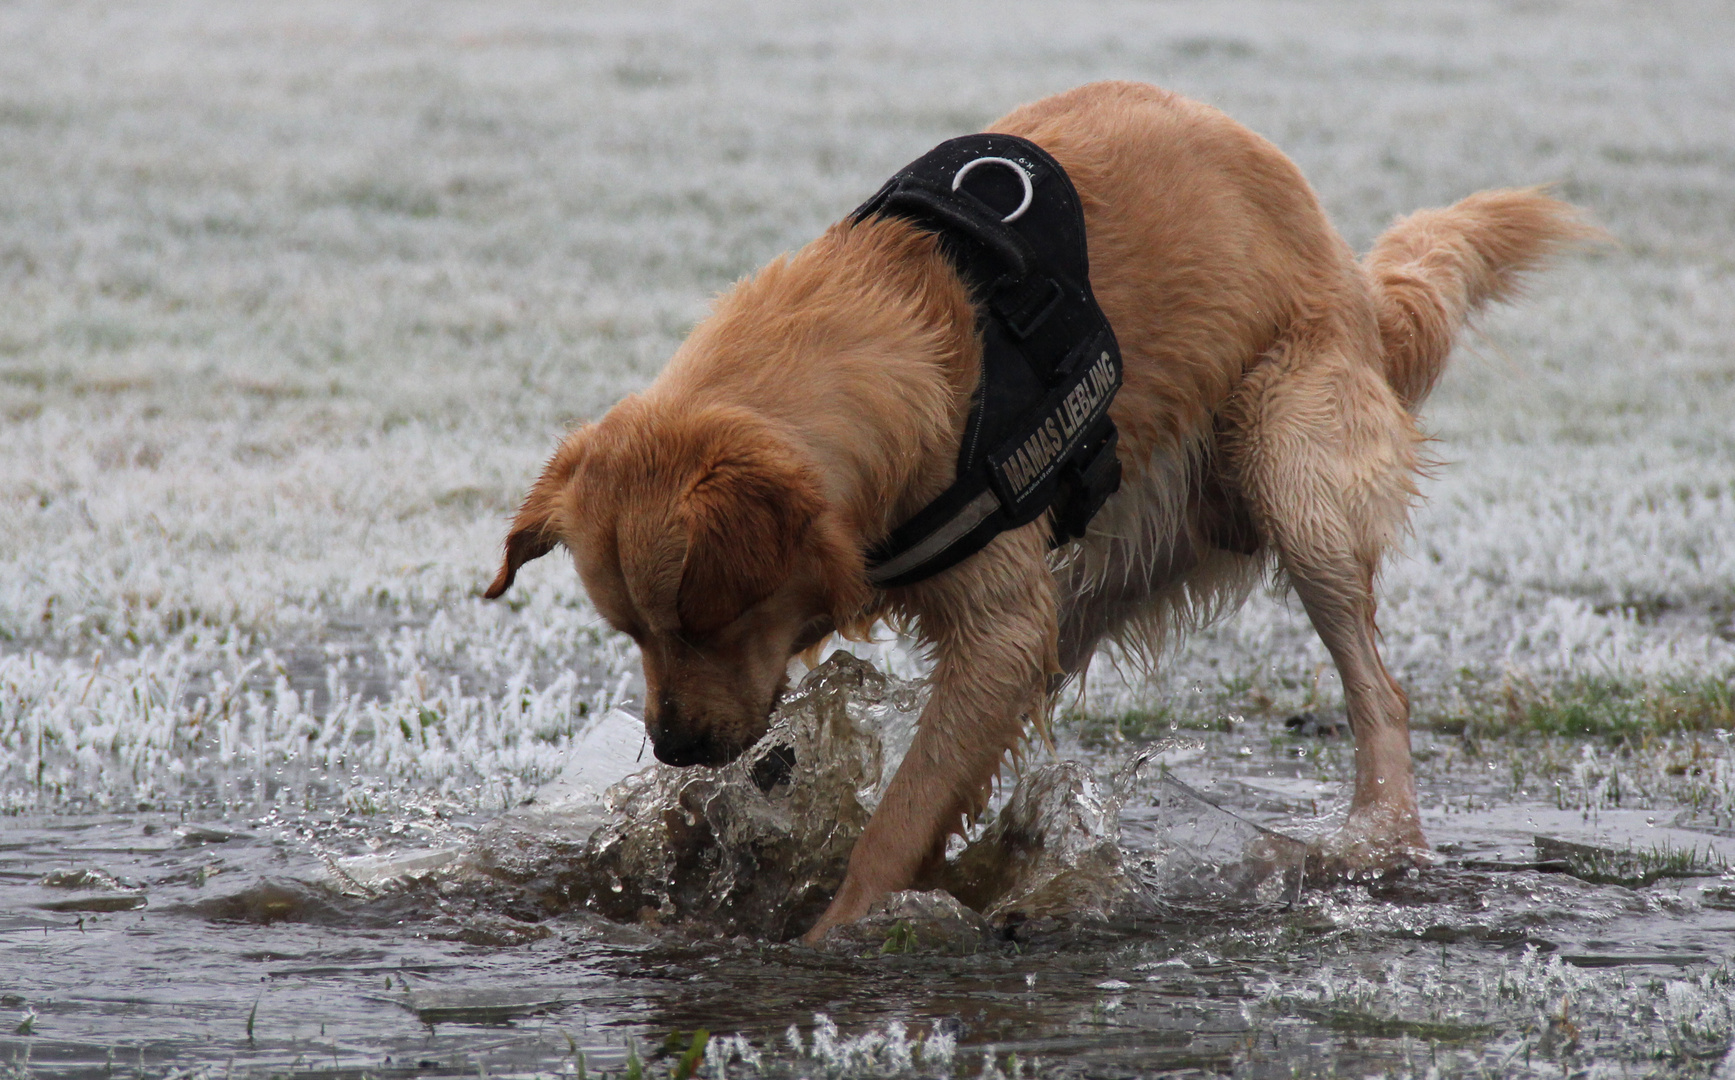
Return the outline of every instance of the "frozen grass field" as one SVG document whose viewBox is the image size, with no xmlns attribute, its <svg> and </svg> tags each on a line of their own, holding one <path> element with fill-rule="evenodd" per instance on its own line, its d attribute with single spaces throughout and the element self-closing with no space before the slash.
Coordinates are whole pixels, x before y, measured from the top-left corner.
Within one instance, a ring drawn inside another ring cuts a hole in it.
<svg viewBox="0 0 1735 1080">
<path fill-rule="evenodd" d="M 1467 684 L 1726 679 L 1735 664 L 1735 136 L 1735 21 L 1719 5 L 1199 5 L 698 7 L 638 13 L 563 5 L 9 6 L 0 17 L 0 507 L 0 799 L 10 805 L 225 797 L 195 788 L 206 750 L 353 764 L 372 781 L 506 787 L 550 769 L 579 706 L 631 695 L 632 651 L 599 629 L 568 567 L 538 563 L 510 607 L 480 602 L 509 511 L 562 431 L 648 379 L 721 287 L 838 218 L 910 156 L 1016 103 L 1099 76 L 1146 78 L 1220 105 L 1294 155 L 1358 248 L 1398 213 L 1494 185 L 1553 181 L 1609 228 L 1622 246 L 1563 264 L 1466 347 L 1425 415 L 1443 466 L 1384 585 L 1385 651 L 1423 717 L 1463 710 Z M 1153 687 L 1094 683 L 1121 708 L 1224 686 L 1309 690 L 1324 656 L 1297 609 L 1263 599 L 1182 651 Z"/>
<path fill-rule="evenodd" d="M 563 431 L 648 381 L 721 288 L 840 217 L 918 153 L 1032 98 L 1101 77 L 1144 78 L 1220 106 L 1295 157 L 1345 235 L 1361 249 L 1396 215 L 1493 186 L 1554 182 L 1614 235 L 1617 246 L 1568 259 L 1468 340 L 1423 415 L 1442 464 L 1381 589 L 1385 654 L 1425 726 L 1486 732 L 1506 725 L 1648 736 L 1735 726 L 1735 15 L 1725 3 L 1259 2 L 917 4 L 296 3 L 10 3 L 0 6 L 0 809 L 16 814 L 361 812 L 391 805 L 450 816 L 498 810 L 556 771 L 586 716 L 636 694 L 637 653 L 599 623 L 564 559 L 528 566 L 508 603 L 482 602 L 510 511 Z M 1340 709 L 1334 677 L 1298 606 L 1261 595 L 1228 622 L 1189 641 L 1151 681 L 1100 663 L 1073 713 L 1087 738 L 1120 725 L 1265 726 L 1300 708 Z M 1734 771 L 1726 744 L 1709 738 L 1692 751 L 1710 811 L 1727 815 Z M 1601 800 L 1608 777 L 1594 746 L 1537 762 Z M 1281 991 L 1299 1002 L 1350 992 L 1351 979 Z M 1669 784 L 1673 757 L 1638 769 Z M 1450 782 L 1421 793 L 1438 812 Z"/>
</svg>

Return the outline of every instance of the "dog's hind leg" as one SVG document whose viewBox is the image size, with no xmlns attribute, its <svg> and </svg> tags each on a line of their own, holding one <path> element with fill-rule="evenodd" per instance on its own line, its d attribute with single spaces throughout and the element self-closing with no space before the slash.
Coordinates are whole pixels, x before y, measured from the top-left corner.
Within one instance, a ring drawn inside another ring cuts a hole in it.
<svg viewBox="0 0 1735 1080">
<path fill-rule="evenodd" d="M 1327 865 L 1343 870 L 1377 869 L 1412 861 L 1426 845 L 1421 829 L 1410 750 L 1408 699 L 1386 670 L 1378 651 L 1373 585 L 1383 554 L 1402 531 L 1414 490 L 1419 433 L 1382 372 L 1377 345 L 1355 333 L 1312 328 L 1320 339 L 1309 341 L 1304 331 L 1268 355 L 1247 377 L 1229 408 L 1231 464 L 1266 543 L 1270 545 L 1339 671 L 1355 745 L 1355 778 L 1348 822 L 1320 853 Z"/>
</svg>

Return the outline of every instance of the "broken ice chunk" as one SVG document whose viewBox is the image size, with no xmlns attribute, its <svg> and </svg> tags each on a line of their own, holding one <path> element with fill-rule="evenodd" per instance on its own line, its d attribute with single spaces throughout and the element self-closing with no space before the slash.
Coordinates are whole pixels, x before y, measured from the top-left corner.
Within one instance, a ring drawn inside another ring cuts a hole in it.
<svg viewBox="0 0 1735 1080">
<path fill-rule="evenodd" d="M 566 866 L 576 861 L 589 837 L 611 819 L 606 793 L 635 772 L 657 764 L 653 761 L 641 761 L 646 737 L 642 721 L 619 708 L 601 715 L 573 744 L 565 769 L 522 804 L 481 828 L 463 860 L 467 866 L 488 876 L 525 883 L 544 878 L 543 890 L 563 895 L 568 889 Z"/>
<path fill-rule="evenodd" d="M 1103 790 L 1087 768 L 1078 762 L 1063 761 L 1031 769 L 1021 776 L 998 818 L 948 867 L 948 888 L 995 923 L 1043 917 L 1108 918 L 1122 909 L 1128 886 L 1122 859 L 1116 797 Z"/>
<path fill-rule="evenodd" d="M 605 792 L 620 780 L 651 763 L 645 758 L 646 733 L 643 721 L 622 709 L 614 708 L 601 716 L 574 741 L 568 755 L 568 762 L 557 777 L 540 788 L 523 805 L 536 807 L 540 812 L 554 812 L 592 805 L 600 806 Z"/>
<path fill-rule="evenodd" d="M 412 850 L 333 859 L 328 865 L 339 891 L 366 896 L 388 887 L 413 884 L 454 863 L 465 850 L 457 845 L 440 848 Z"/>
<path fill-rule="evenodd" d="M 1245 905 L 1272 906 L 1292 904 L 1299 899 L 1306 853 L 1306 844 L 1257 825 L 1219 807 L 1197 791 L 1166 774 L 1159 778 L 1149 806 L 1122 806 L 1120 819 L 1127 846 L 1139 854 L 1129 859 L 1131 876 L 1157 906 L 1221 910 Z"/>
</svg>

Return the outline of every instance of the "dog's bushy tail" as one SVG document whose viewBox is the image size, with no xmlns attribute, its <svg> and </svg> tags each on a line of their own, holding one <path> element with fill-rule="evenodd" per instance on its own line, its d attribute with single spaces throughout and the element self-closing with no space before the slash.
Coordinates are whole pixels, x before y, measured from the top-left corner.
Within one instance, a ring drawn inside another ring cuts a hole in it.
<svg viewBox="0 0 1735 1080">
<path fill-rule="evenodd" d="M 1544 264 L 1556 252 L 1606 237 L 1572 205 L 1552 197 L 1541 188 L 1487 190 L 1445 208 L 1419 211 L 1395 222 L 1379 239 L 1361 263 L 1374 288 L 1389 380 L 1407 408 L 1414 412 L 1438 381 L 1458 332 L 1473 313 L 1486 304 L 1510 298 L 1517 292 L 1521 275 Z"/>
</svg>

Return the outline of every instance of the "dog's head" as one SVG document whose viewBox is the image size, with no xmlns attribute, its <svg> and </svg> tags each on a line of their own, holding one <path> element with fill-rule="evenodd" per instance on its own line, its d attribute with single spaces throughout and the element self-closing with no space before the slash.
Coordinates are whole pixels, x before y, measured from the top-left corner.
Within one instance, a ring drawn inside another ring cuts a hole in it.
<svg viewBox="0 0 1735 1080">
<path fill-rule="evenodd" d="M 815 472 L 769 422 L 741 408 L 654 408 L 641 398 L 628 398 L 598 423 L 571 433 L 546 467 L 510 527 L 503 566 L 485 594 L 494 599 L 510 586 L 520 565 L 563 544 L 570 552 L 594 605 L 611 625 L 632 637 L 642 652 L 646 689 L 645 723 L 658 759 L 672 765 L 726 764 L 759 739 L 785 683 L 788 661 L 852 618 L 867 599 L 859 547 L 824 497 Z"/>
</svg>

